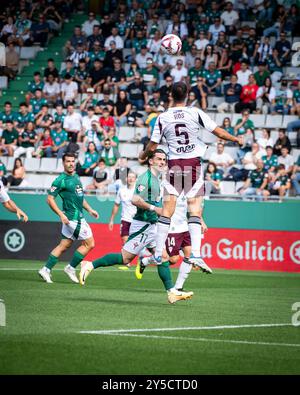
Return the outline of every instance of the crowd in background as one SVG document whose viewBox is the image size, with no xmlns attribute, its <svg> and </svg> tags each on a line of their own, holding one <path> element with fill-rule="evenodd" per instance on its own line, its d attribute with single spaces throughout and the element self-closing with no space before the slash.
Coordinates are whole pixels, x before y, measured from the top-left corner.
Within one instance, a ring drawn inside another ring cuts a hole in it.
<svg viewBox="0 0 300 395">
<path fill-rule="evenodd" d="M 272 141 L 269 128 L 256 134 L 257 127 L 249 118 L 250 114 L 300 115 L 300 71 L 292 76 L 284 74 L 287 67 L 297 63 L 298 50 L 293 47 L 294 38 L 299 36 L 300 12 L 298 2 L 273 0 L 195 1 L 150 1 L 146 4 L 135 0 L 107 1 L 100 15 L 90 11 L 83 25 L 74 26 L 74 30 L 62 49 L 64 60 L 62 65 L 50 57 L 44 71 L 36 70 L 17 111 L 13 111 L 11 102 L 6 102 L 0 114 L 0 154 L 16 157 L 13 174 L 6 178 L 4 166 L 0 161 L 0 175 L 8 186 L 20 185 L 25 174 L 21 157 L 61 157 L 66 150 L 74 152 L 85 151 L 84 158 L 77 166 L 79 176 L 94 176 L 94 181 L 88 189 L 103 189 L 109 184 L 107 167 L 115 173 L 117 169 L 126 167 L 126 159 L 120 158 L 118 132 L 121 126 L 148 127 L 148 135 L 141 140 L 138 133 L 133 141 L 147 144 L 158 114 L 173 104 L 170 94 L 172 83 L 185 80 L 189 87 L 188 105 L 208 110 L 210 97 L 220 98 L 214 110 L 220 113 L 240 113 L 240 118 L 231 126 L 230 117 L 224 117 L 223 128 L 235 135 L 245 135 L 245 145 L 240 147 L 235 159 L 225 152 L 223 142 L 216 143 L 216 151 L 211 154 L 205 175 L 208 193 L 220 193 L 220 182 L 224 180 L 245 181 L 239 192 L 244 196 L 254 195 L 265 200 L 270 194 L 284 198 L 293 185 L 295 194 L 300 195 L 300 159 L 295 163 L 290 153 L 292 148 L 288 133 L 300 129 L 300 120 L 279 131 L 278 139 Z M 52 36 L 57 36 L 72 13 L 85 10 L 83 2 L 54 0 L 28 1 L 13 1 L 8 7 L 0 5 L 0 40 L 6 47 L 6 64 L 0 67 L 0 73 L 14 80 L 18 71 L 18 48 L 35 44 L 45 47 Z M 160 38 L 169 33 L 177 34 L 183 41 L 182 51 L 175 57 L 160 52 Z M 296 146 L 300 146 L 299 132 Z"/>
</svg>

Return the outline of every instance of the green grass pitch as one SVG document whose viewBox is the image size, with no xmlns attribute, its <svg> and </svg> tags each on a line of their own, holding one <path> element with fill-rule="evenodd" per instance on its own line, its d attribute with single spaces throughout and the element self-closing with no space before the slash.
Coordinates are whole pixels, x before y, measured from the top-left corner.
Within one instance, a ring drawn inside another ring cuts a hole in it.
<svg viewBox="0 0 300 395">
<path fill-rule="evenodd" d="M 36 270 L 41 267 L 41 262 L 25 261 L 2 261 L 0 263 L 0 299 L 4 300 L 6 308 L 6 327 L 0 327 L 0 374 L 300 374 L 300 327 L 292 326 L 292 304 L 300 301 L 300 274 L 216 270 L 211 276 L 196 272 L 192 272 L 186 286 L 196 294 L 192 300 L 169 305 L 155 268 L 148 268 L 141 282 L 135 279 L 134 270 L 121 271 L 116 268 L 97 270 L 89 277 L 85 287 L 71 283 L 62 270 L 63 265 L 59 264 L 53 272 L 54 285 L 41 282 Z M 107 331 L 103 334 L 84 334 L 79 331 Z M 262 324 L 287 324 L 282 326 L 258 326 Z M 128 331 L 132 329 L 149 329 L 146 331 Z M 109 332 L 109 330 L 129 330 L 122 332 Z M 174 268 L 173 277 L 178 273 Z M 210 328 L 220 326 L 226 328 Z"/>
</svg>

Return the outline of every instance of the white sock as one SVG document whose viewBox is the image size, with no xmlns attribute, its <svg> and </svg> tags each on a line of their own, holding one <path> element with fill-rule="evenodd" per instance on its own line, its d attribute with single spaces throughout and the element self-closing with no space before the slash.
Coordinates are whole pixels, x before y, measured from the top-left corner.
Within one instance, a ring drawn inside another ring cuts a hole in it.
<svg viewBox="0 0 300 395">
<path fill-rule="evenodd" d="M 150 257 L 146 257 L 142 258 L 142 262 L 144 266 L 146 266 L 153 263 L 153 259 L 151 255 Z"/>
<path fill-rule="evenodd" d="M 47 271 L 45 272 L 51 273 L 51 270 L 45 266 L 44 266 L 42 270 Z"/>
<path fill-rule="evenodd" d="M 161 216 L 158 221 L 157 225 L 156 244 L 154 257 L 161 257 L 163 253 L 163 249 L 165 248 L 165 244 L 169 231 L 169 230 L 171 219 L 167 217 Z"/>
<path fill-rule="evenodd" d="M 192 255 L 195 257 L 200 257 L 201 238 L 201 226 L 200 217 L 195 216 L 191 216 L 188 221 L 188 226 L 191 238 L 191 243 Z"/>
<path fill-rule="evenodd" d="M 175 284 L 175 288 L 178 289 L 182 289 L 185 282 L 188 277 L 190 272 L 192 268 L 192 265 L 183 261 L 182 262 L 180 266 L 178 276 Z"/>
</svg>

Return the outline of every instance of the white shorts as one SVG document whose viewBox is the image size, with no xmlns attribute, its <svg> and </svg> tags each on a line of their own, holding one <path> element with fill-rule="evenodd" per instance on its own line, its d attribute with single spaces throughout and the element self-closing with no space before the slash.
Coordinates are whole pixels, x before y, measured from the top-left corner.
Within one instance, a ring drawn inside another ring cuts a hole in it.
<svg viewBox="0 0 300 395">
<path fill-rule="evenodd" d="M 75 220 L 69 221 L 69 225 L 63 224 L 62 227 L 62 233 L 63 237 L 68 239 L 75 240 L 85 240 L 91 238 L 93 235 L 92 231 L 89 225 L 84 218 L 79 221 Z"/>
<path fill-rule="evenodd" d="M 130 227 L 129 237 L 127 241 L 123 247 L 124 250 L 132 254 L 137 255 L 145 248 L 150 248 L 150 249 L 155 247 L 156 228 L 156 224 L 151 224 L 147 222 L 133 220 Z"/>
</svg>

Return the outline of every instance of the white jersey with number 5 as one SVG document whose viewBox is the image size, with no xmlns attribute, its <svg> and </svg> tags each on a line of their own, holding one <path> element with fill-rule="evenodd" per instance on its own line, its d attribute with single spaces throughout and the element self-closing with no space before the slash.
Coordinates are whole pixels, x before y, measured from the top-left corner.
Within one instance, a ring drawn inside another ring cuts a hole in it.
<svg viewBox="0 0 300 395">
<path fill-rule="evenodd" d="M 211 132 L 217 128 L 217 124 L 206 114 L 200 109 L 193 107 L 172 107 L 158 116 L 151 137 L 151 141 L 159 144 L 164 136 L 166 140 L 169 150 L 169 159 L 187 159 L 203 156 L 207 147 L 200 139 L 201 137 L 201 132 L 204 130 Z"/>
</svg>

